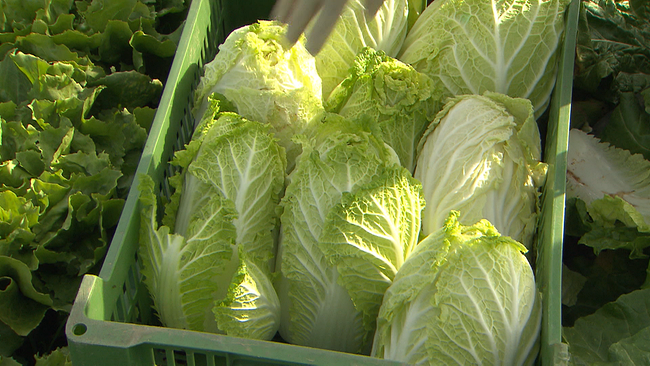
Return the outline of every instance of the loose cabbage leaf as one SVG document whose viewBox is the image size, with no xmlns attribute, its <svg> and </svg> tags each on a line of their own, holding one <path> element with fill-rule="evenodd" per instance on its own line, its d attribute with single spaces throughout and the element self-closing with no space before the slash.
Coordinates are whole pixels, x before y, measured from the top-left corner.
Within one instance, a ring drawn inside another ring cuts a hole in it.
<svg viewBox="0 0 650 366">
<path fill-rule="evenodd" d="M 517 0 L 499 1 L 469 0 L 436 0 L 427 7 L 419 17 L 408 34 L 398 58 L 443 84 L 449 96 L 464 94 L 483 94 L 486 90 L 531 100 L 536 116 L 541 115 L 549 103 L 550 95 L 555 83 L 559 46 L 564 28 L 564 13 L 569 0 L 539 0 L 535 1 Z"/>
<path fill-rule="evenodd" d="M 629 151 L 617 148 L 607 143 L 600 142 L 596 137 L 579 130 L 573 129 L 569 133 L 570 141 L 568 154 L 567 187 L 567 196 L 579 198 L 585 202 L 591 218 L 605 228 L 614 228 L 618 221 L 628 227 L 634 227 L 643 232 L 650 232 L 650 201 L 648 197 L 650 193 L 650 163 L 639 154 L 632 155 Z"/>
</svg>

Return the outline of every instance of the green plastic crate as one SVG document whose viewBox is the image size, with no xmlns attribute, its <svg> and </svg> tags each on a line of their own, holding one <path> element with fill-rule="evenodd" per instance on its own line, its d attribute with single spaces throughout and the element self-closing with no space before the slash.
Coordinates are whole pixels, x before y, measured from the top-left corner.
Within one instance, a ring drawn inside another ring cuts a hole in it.
<svg viewBox="0 0 650 366">
<path fill-rule="evenodd" d="M 136 257 L 140 223 L 138 193 L 136 177 L 99 276 L 85 275 L 66 325 L 67 339 L 74 366 L 132 365 L 136 366 L 175 365 L 397 365 L 401 363 L 368 357 L 286 344 L 278 342 L 250 340 L 227 336 L 160 327 L 152 311 L 149 295 L 142 282 Z M 192 0 L 177 52 L 136 174 L 148 174 L 158 183 L 161 195 L 170 194 L 165 178 L 174 173 L 168 163 L 173 153 L 189 141 L 193 128 L 191 95 L 199 80 L 203 64 L 211 60 L 217 51 L 217 46 L 231 30 L 268 14 L 273 1 L 255 0 L 257 14 L 251 14 L 249 6 L 243 12 L 240 3 L 217 0 Z M 579 0 L 574 0 L 567 13 L 567 26 L 556 88 L 552 97 L 545 151 L 546 160 L 549 164 L 549 177 L 544 188 L 537 263 L 537 278 L 543 294 L 543 317 L 540 360 L 543 365 L 557 365 L 567 358 L 566 346 L 561 342 L 561 281 L 566 162 L 573 69 Z"/>
</svg>

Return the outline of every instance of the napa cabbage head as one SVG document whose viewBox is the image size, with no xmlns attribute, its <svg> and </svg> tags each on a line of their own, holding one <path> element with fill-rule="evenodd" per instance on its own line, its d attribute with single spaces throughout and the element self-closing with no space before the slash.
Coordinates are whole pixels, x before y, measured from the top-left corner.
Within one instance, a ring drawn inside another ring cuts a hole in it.
<svg viewBox="0 0 650 366">
<path fill-rule="evenodd" d="M 349 119 L 369 118 L 379 125 L 383 140 L 394 149 L 403 167 L 412 172 L 415 165 L 415 156 L 417 144 L 427 127 L 442 106 L 442 88 L 429 77 L 383 52 L 366 47 L 358 54 L 349 74 L 332 92 L 325 104 L 326 110 L 337 113 Z"/>
<path fill-rule="evenodd" d="M 296 156 L 300 153 L 299 146 L 294 144 L 291 140 L 294 134 L 305 133 L 312 118 L 323 110 L 321 99 L 321 80 L 316 70 L 315 60 L 304 47 L 302 39 L 288 50 L 285 45 L 284 35 L 286 31 L 286 27 L 276 22 L 261 21 L 233 30 L 223 43 L 214 59 L 204 66 L 204 73 L 194 93 L 194 114 L 196 122 L 200 120 L 207 109 L 208 97 L 216 92 L 234 105 L 236 112 L 245 118 L 262 123 L 268 123 L 279 142 L 286 149 L 289 169 L 293 167 Z"/>
<path fill-rule="evenodd" d="M 422 240 L 398 272 L 392 284 L 385 293 L 378 317 L 372 352 L 373 356 L 402 362 L 411 365 L 533 365 L 539 349 L 539 336 L 541 328 L 541 298 L 536 286 L 533 270 L 524 254 L 527 250 L 522 244 L 502 235 L 485 219 L 468 227 L 459 223 L 458 212 L 451 211 L 442 228 Z"/>
<path fill-rule="evenodd" d="M 427 204 L 423 212 L 423 234 L 428 235 L 439 229 L 444 223 L 450 210 L 460 211 L 460 220 L 463 224 L 470 225 L 482 219 L 487 219 L 504 235 L 509 236 L 531 248 L 537 221 L 539 202 L 539 191 L 546 177 L 547 165 L 541 161 L 541 140 L 530 101 L 520 98 L 512 98 L 502 94 L 488 92 L 483 95 L 465 95 L 450 99 L 436 117 L 421 141 L 414 177 L 423 183 L 424 196 Z"/>
<path fill-rule="evenodd" d="M 216 106 L 212 103 L 208 115 L 197 128 L 192 140 L 185 149 L 177 152 L 173 161 L 181 170 L 168 181 L 175 191 L 165 209 L 165 213 L 160 226 L 157 218 L 158 206 L 155 186 L 152 177 L 142 175 L 140 186 L 141 221 L 139 254 L 143 269 L 144 281 L 153 299 L 153 304 L 163 325 L 170 327 L 227 334 L 258 339 L 271 339 L 277 332 L 280 319 L 279 300 L 271 282 L 279 221 L 278 205 L 284 185 L 286 163 L 284 151 L 268 132 L 268 126 L 244 119 L 233 113 L 216 113 Z"/>
<path fill-rule="evenodd" d="M 547 108 L 556 77 L 560 42 L 564 29 L 564 13 L 571 0 L 512 0 L 508 1 L 492 0 L 436 0 L 429 5 L 418 18 L 408 34 L 398 58 L 443 84 L 449 96 L 464 94 L 481 94 L 486 91 L 491 91 L 531 100 L 537 117 Z"/>
<path fill-rule="evenodd" d="M 368 353 L 381 297 L 397 271 L 417 242 L 420 224 L 420 213 L 423 203 L 419 185 L 407 170 L 399 166 L 396 156 L 372 129 L 373 123 L 361 124 L 347 120 L 336 114 L 326 114 L 320 122 L 320 127 L 314 137 L 302 137 L 303 152 L 295 169 L 291 174 L 281 205 L 283 209 L 280 246 L 278 253 L 278 266 L 280 274 L 277 287 L 282 308 L 281 337 L 290 343 L 352 353 Z"/>
<path fill-rule="evenodd" d="M 322 97 L 325 101 L 331 92 L 342 80 L 348 76 L 348 71 L 354 64 L 356 56 L 364 47 L 368 47 L 385 52 L 388 56 L 395 57 L 401 48 L 408 29 L 409 0 L 385 0 L 373 18 L 369 17 L 365 8 L 365 0 L 349 0 L 327 40 L 320 51 L 316 56 L 316 67 L 322 80 Z M 307 35 L 312 30 L 308 28 Z"/>
</svg>

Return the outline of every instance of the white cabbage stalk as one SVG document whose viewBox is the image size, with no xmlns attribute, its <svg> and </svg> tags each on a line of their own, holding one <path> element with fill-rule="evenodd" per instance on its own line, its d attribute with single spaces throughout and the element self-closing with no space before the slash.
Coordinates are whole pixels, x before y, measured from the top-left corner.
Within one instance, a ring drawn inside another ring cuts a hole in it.
<svg viewBox="0 0 650 366">
<path fill-rule="evenodd" d="M 617 220 L 629 227 L 635 227 L 644 232 L 650 232 L 650 162 L 644 159 L 641 154 L 632 154 L 626 150 L 618 148 L 602 142 L 594 136 L 573 128 L 569 134 L 569 143 L 567 167 L 567 197 L 577 197 L 584 201 L 591 217 L 609 227 L 614 227 Z"/>
<path fill-rule="evenodd" d="M 176 189 L 170 203 L 166 205 L 163 225 L 159 226 L 156 217 L 157 205 L 153 179 L 148 176 L 141 176 L 140 199 L 142 216 L 139 253 L 145 283 L 153 299 L 153 303 L 163 325 L 170 327 L 226 334 L 243 337 L 270 340 L 278 332 L 280 317 L 279 300 L 271 282 L 279 221 L 277 209 L 284 184 L 286 165 L 284 151 L 268 133 L 268 127 L 256 122 L 248 121 L 233 113 L 215 115 L 217 108 L 213 99 L 206 117 L 197 128 L 192 140 L 185 150 L 177 152 L 173 163 L 183 168 L 180 173 L 170 178 L 170 185 Z"/>
<path fill-rule="evenodd" d="M 557 74 L 558 52 L 564 29 L 564 13 L 571 0 L 436 0 L 424 10 L 408 34 L 398 58 L 443 84 L 449 96 L 464 94 L 482 94 L 489 91 L 530 99 L 533 104 L 536 116 L 541 115 L 548 105 Z"/>
<path fill-rule="evenodd" d="M 542 311 L 540 294 L 536 287 L 533 270 L 524 254 L 526 250 L 522 244 L 500 234 L 488 221 L 483 220 L 471 226 L 463 226 L 458 221 L 458 213 L 452 211 L 442 228 L 422 240 L 398 272 L 392 284 L 386 292 L 381 306 L 371 356 L 398 361 L 410 365 L 500 365 L 504 366 L 533 365 L 538 353 Z"/>
<path fill-rule="evenodd" d="M 221 46 L 214 59 L 204 66 L 204 73 L 194 93 L 194 120 L 200 120 L 207 109 L 208 97 L 214 93 L 221 94 L 236 107 L 237 113 L 247 119 L 271 125 L 271 131 L 279 140 L 280 145 L 286 148 L 289 172 L 293 167 L 295 158 L 300 152 L 300 148 L 291 141 L 294 134 L 305 133 L 313 117 L 323 111 L 321 99 L 321 80 L 317 72 L 314 59 L 305 48 L 302 39 L 289 49 L 285 47 L 284 35 L 287 28 L 275 22 L 261 21 L 233 30 Z"/>
<path fill-rule="evenodd" d="M 348 76 L 348 71 L 354 64 L 356 56 L 365 46 L 384 52 L 389 56 L 396 57 L 407 34 L 408 26 L 409 0 L 385 0 L 374 18 L 369 18 L 365 8 L 365 0 L 349 0 L 334 28 L 320 51 L 316 56 L 316 66 L 322 81 L 322 98 L 326 101 L 332 91 L 342 80 Z M 307 34 L 312 30 L 308 27 Z"/>
<path fill-rule="evenodd" d="M 510 236 L 531 249 L 538 216 L 539 191 L 545 179 L 548 165 L 541 162 L 541 141 L 538 128 L 533 116 L 531 103 L 527 100 L 489 92 L 484 95 L 465 95 L 450 99 L 433 121 L 429 130 L 422 139 L 414 176 L 422 182 L 426 206 L 423 212 L 423 234 L 428 235 L 441 228 L 450 210 L 460 211 L 460 221 L 467 226 L 487 218 L 502 234 Z"/>
</svg>

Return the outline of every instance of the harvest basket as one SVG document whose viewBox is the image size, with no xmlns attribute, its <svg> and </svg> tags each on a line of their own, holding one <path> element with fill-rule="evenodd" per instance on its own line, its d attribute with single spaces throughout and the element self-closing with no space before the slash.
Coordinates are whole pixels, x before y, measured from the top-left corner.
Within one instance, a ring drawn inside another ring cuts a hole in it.
<svg viewBox="0 0 650 366">
<path fill-rule="evenodd" d="M 74 366 L 132 365 L 136 366 L 167 365 L 395 365 L 399 363 L 369 357 L 291 345 L 278 342 L 249 340 L 226 336 L 159 327 L 152 310 L 149 295 L 142 282 L 136 255 L 138 244 L 140 212 L 136 178 L 127 200 L 119 223 L 99 276 L 88 275 L 84 277 L 66 326 L 69 348 Z M 157 182 L 161 196 L 170 194 L 165 178 L 174 173 L 168 163 L 174 151 L 181 149 L 191 136 L 194 122 L 191 116 L 192 93 L 198 82 L 203 64 L 213 58 L 219 45 L 231 29 L 265 16 L 272 2 L 265 0 L 257 0 L 244 11 L 226 0 L 193 0 L 190 8 L 177 52 L 136 174 L 148 174 Z M 579 1 L 573 0 L 567 14 L 567 26 L 557 82 L 550 108 L 544 160 L 549 163 L 549 174 L 543 193 L 543 201 L 536 267 L 539 286 L 543 293 L 543 311 L 541 363 L 545 365 L 558 365 L 568 354 L 561 340 L 561 280 L 566 162 L 573 69 Z M 250 8 L 256 9 L 261 14 L 250 14 Z"/>
</svg>

